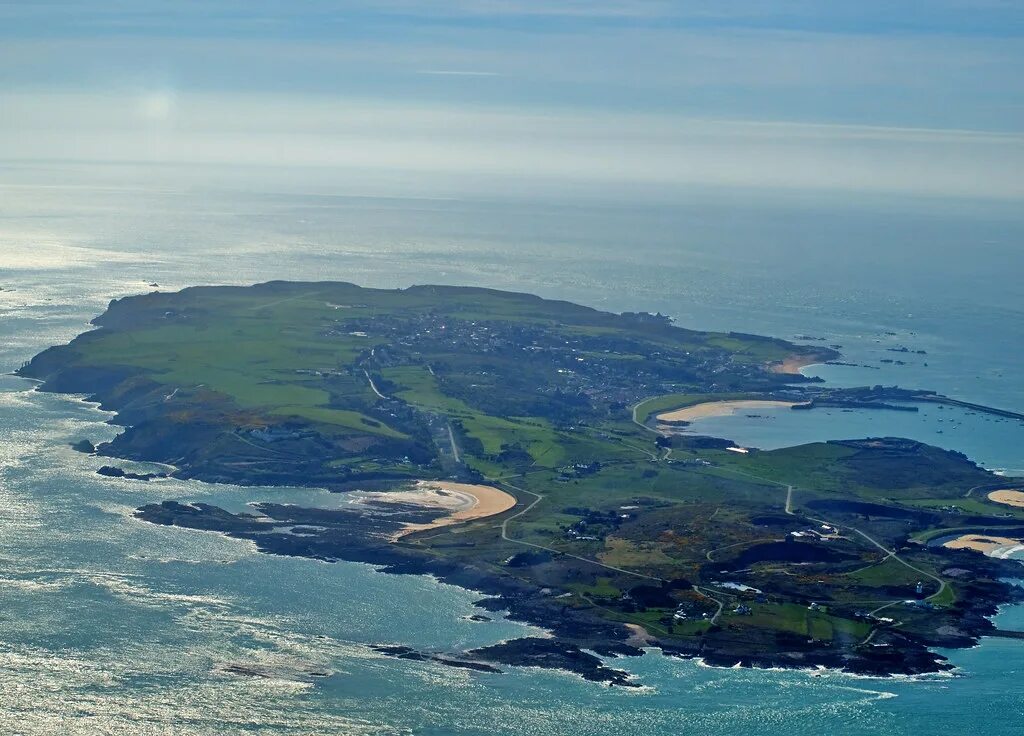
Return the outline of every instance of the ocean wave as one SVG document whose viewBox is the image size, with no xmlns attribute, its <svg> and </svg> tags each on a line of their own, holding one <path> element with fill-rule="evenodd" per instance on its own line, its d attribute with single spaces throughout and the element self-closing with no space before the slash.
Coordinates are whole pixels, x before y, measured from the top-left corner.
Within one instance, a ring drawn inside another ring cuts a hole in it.
<svg viewBox="0 0 1024 736">
<path fill-rule="evenodd" d="M 0 590 L 17 590 L 31 592 L 53 591 L 65 589 L 69 584 L 68 579 L 44 580 L 39 580 L 30 578 L 6 575 L 0 575 Z"/>
<path fill-rule="evenodd" d="M 181 604 L 187 606 L 200 606 L 227 609 L 231 605 L 229 599 L 219 596 L 163 591 L 156 589 L 138 581 L 145 581 L 146 577 L 90 573 L 82 576 L 83 580 L 93 584 L 136 605 L 148 605 L 162 608 L 169 604 Z"/>
<path fill-rule="evenodd" d="M 144 736 L 169 733 L 197 736 L 248 734 L 253 732 L 298 733 L 342 733 L 357 736 L 396 734 L 402 731 L 325 709 L 315 702 L 296 697 L 309 690 L 309 683 L 286 677 L 229 677 L 210 668 L 205 674 L 191 671 L 179 660 L 168 661 L 137 648 L 120 652 L 101 651 L 88 658 L 38 647 L 20 647 L 0 642 L 0 714 L 8 724 L 17 724 L 17 732 L 27 736 L 130 733 Z"/>
</svg>

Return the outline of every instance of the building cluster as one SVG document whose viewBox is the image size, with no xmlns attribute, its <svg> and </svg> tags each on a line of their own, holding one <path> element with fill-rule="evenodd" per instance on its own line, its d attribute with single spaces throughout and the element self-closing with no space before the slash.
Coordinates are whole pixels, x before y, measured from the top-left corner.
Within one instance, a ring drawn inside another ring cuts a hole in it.
<svg viewBox="0 0 1024 736">
<path fill-rule="evenodd" d="M 557 393 L 583 396 L 591 403 L 627 405 L 652 394 L 672 391 L 677 385 L 698 385 L 711 390 L 758 377 L 760 368 L 734 363 L 731 352 L 713 346 L 657 343 L 619 331 L 586 331 L 573 326 L 517 320 L 487 320 L 457 319 L 447 315 L 427 312 L 338 321 L 325 334 L 351 341 L 352 334 L 386 340 L 373 350 L 373 363 L 379 368 L 428 363 L 447 377 L 476 370 L 481 377 L 480 386 L 493 385 L 496 380 L 512 379 L 508 386 L 521 385 L 524 378 L 534 382 L 529 388 L 538 395 Z M 516 367 L 511 375 L 496 375 L 507 367 Z"/>
</svg>

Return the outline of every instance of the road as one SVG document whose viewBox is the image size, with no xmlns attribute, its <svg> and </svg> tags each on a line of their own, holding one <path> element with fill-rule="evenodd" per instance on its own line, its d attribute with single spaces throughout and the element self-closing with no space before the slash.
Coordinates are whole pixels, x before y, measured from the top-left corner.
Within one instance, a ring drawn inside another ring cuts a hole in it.
<svg viewBox="0 0 1024 736">
<path fill-rule="evenodd" d="M 872 537 L 858 528 L 837 523 L 833 521 L 806 516 L 811 521 L 850 531 L 858 535 L 885 554 L 884 560 L 891 558 L 920 575 L 937 583 L 938 589 L 923 600 L 930 600 L 939 596 L 945 592 L 948 586 L 945 580 L 913 565 Z M 793 497 L 794 485 L 759 476 L 730 468 L 720 468 L 720 469 L 786 488 L 784 506 L 785 514 L 796 515 L 793 509 Z M 639 420 L 636 409 L 648 399 L 644 399 L 631 407 L 631 415 L 633 423 L 652 433 L 663 437 L 664 433 L 648 426 Z M 874 610 L 872 614 L 901 602 L 894 601 Z M 715 620 L 721 612 L 722 604 L 704 591 L 700 592 L 720 604 Z M 969 497 L 974 491 L 985 486 L 975 486 L 964 495 Z M 670 453 L 666 453 L 660 460 L 668 459 Z"/>
<path fill-rule="evenodd" d="M 450 423 L 447 423 L 447 430 L 454 460 L 457 464 L 461 462 L 459 453 L 459 449 Z"/>
<path fill-rule="evenodd" d="M 501 525 L 501 537 L 505 541 L 566 556 L 616 572 L 640 578 L 662 582 L 668 582 L 663 579 L 634 572 L 542 545 L 512 538 L 508 534 L 508 523 L 521 517 L 533 509 L 545 496 L 505 483 L 509 487 L 517 491 L 533 496 L 534 500 L 522 510 L 504 520 Z M 924 599 L 929 600 L 942 594 L 947 589 L 947 583 L 942 578 L 916 567 L 899 556 L 894 550 L 890 550 L 877 540 L 859 529 L 832 521 L 806 516 L 809 520 L 855 533 L 886 554 L 885 559 L 891 558 L 925 578 L 935 581 L 939 586 L 936 592 Z M 729 468 L 718 468 L 727 472 L 731 472 L 774 485 L 787 488 L 783 507 L 787 515 L 796 515 L 793 509 L 793 499 L 794 485 Z M 724 610 L 724 603 L 706 590 L 694 585 L 695 590 L 715 602 L 718 608 L 711 621 L 714 625 Z M 646 425 L 637 418 L 637 410 L 643 400 L 632 407 L 632 421 L 647 431 L 661 436 L 665 434 Z M 872 614 L 901 602 L 894 601 L 874 610 Z M 652 454 L 655 459 L 666 460 L 670 456 L 670 451 L 659 458 Z"/>
<path fill-rule="evenodd" d="M 718 619 L 724 610 L 724 602 L 715 597 L 705 589 L 703 589 L 698 586 L 694 586 L 694 590 L 695 590 L 714 602 L 717 606 L 717 610 L 710 620 L 711 625 L 716 624 Z"/>
<path fill-rule="evenodd" d="M 633 423 L 647 431 L 651 432 L 660 436 L 667 436 L 664 432 L 651 427 L 640 421 L 637 416 L 637 408 L 641 405 L 652 398 L 657 398 L 657 396 L 653 396 L 641 400 L 631 407 L 631 416 Z"/>
<path fill-rule="evenodd" d="M 757 538 L 759 539 L 748 540 L 713 549 L 706 552 L 706 559 L 713 562 L 713 554 L 717 552 L 737 547 L 762 543 L 777 542 L 784 542 L 785 538 Z"/>
<path fill-rule="evenodd" d="M 924 577 L 937 582 L 939 586 L 935 593 L 928 596 L 923 600 L 930 600 L 942 594 L 947 588 L 947 582 L 939 577 L 915 566 L 900 557 L 894 550 L 890 550 L 880 542 L 858 528 L 828 520 L 807 516 L 805 518 L 820 524 L 825 524 L 840 529 L 845 529 L 855 533 L 887 555 L 883 560 L 891 558 Z M 776 485 L 784 485 L 787 489 L 784 508 L 786 514 L 795 515 L 792 506 L 792 498 L 794 486 L 740 471 L 730 469 L 728 470 Z M 872 614 L 903 601 L 894 601 L 872 611 Z"/>
<path fill-rule="evenodd" d="M 1004 483 L 987 483 L 972 487 L 964 494 L 964 498 L 971 497 L 975 490 L 986 489 L 996 490 L 1007 485 Z"/>
<path fill-rule="evenodd" d="M 661 582 L 668 582 L 664 579 L 647 575 L 609 565 L 596 560 L 575 555 L 553 548 L 513 538 L 508 535 L 508 523 L 521 517 L 527 513 L 543 500 L 544 496 L 508 483 L 503 484 L 519 492 L 533 496 L 534 500 L 522 510 L 504 520 L 501 525 L 501 537 L 505 541 L 547 551 L 592 564 L 616 572 L 643 579 Z"/>
<path fill-rule="evenodd" d="M 380 392 L 376 386 L 373 380 L 368 371 L 364 368 L 364 373 L 367 379 L 372 390 L 379 398 L 384 399 L 388 399 L 388 397 Z"/>
<path fill-rule="evenodd" d="M 653 433 L 659 436 L 668 436 L 664 432 L 648 426 L 639 420 L 637 416 L 637 410 L 639 406 L 651 398 L 656 397 L 647 397 L 631 407 L 631 414 L 632 422 L 646 431 Z M 671 452 L 671 448 L 664 448 L 664 453 L 660 456 L 655 452 L 650 451 L 627 442 L 622 443 L 645 454 L 653 460 L 662 461 L 669 459 Z"/>
<path fill-rule="evenodd" d="M 309 294 L 302 293 L 292 296 L 252 306 L 250 310 L 256 310 L 274 306 L 291 301 L 308 298 L 311 299 L 319 295 L 319 291 Z"/>
</svg>

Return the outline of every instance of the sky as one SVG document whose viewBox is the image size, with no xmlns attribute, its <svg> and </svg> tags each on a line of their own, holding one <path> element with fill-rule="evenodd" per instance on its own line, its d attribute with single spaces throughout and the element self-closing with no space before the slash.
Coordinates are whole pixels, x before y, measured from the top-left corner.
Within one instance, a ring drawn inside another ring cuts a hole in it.
<svg viewBox="0 0 1024 736">
<path fill-rule="evenodd" d="M 1024 198 L 1024 5 L 1016 0 L 713 1 L 611 0 L 544 2 L 525 0 L 355 0 L 351 2 L 243 0 L 121 0 L 0 2 L 0 161 L 93 162 L 225 167 L 240 172 L 306 166 L 322 181 L 396 180 L 420 192 L 520 188 L 548 191 L 589 187 L 609 194 L 706 189 L 1015 202 Z"/>
</svg>

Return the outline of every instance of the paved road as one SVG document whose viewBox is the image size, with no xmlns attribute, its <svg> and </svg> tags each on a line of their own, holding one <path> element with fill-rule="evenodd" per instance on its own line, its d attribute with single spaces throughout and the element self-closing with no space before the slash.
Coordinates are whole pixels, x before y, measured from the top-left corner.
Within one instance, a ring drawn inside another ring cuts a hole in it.
<svg viewBox="0 0 1024 736">
<path fill-rule="evenodd" d="M 453 456 L 456 463 L 460 463 L 461 461 L 459 453 L 459 449 L 450 423 L 447 423 L 447 430 Z"/>
<path fill-rule="evenodd" d="M 922 576 L 938 583 L 938 590 L 924 600 L 929 600 L 942 594 L 947 588 L 947 582 L 939 577 L 912 565 L 880 542 L 856 527 L 840 524 L 830 520 L 808 517 L 812 521 L 853 532 L 886 554 L 885 560 L 891 558 Z M 535 500 L 524 509 L 516 514 L 507 518 L 502 524 L 502 536 L 504 540 L 564 555 L 622 573 L 648 579 L 663 581 L 663 579 L 644 575 L 612 566 L 593 560 L 573 555 L 540 545 L 511 538 L 507 535 L 507 523 L 518 518 L 532 509 L 542 500 L 543 496 L 509 485 L 514 489 L 535 496 Z M 794 485 L 759 476 L 730 468 L 720 469 L 786 488 L 784 508 L 786 514 L 796 515 L 793 509 L 793 497 Z M 631 407 L 632 422 L 647 431 L 663 437 L 664 433 L 645 424 L 638 419 L 637 409 L 646 399 Z M 715 623 L 724 609 L 724 604 L 708 592 L 694 585 L 696 590 L 715 602 L 719 607 L 711 622 Z M 902 602 L 894 601 L 874 610 L 871 614 Z M 670 455 L 669 451 L 659 458 L 651 452 L 653 459 L 667 460 Z M 969 495 L 979 487 L 974 487 L 964 495 Z"/>
<path fill-rule="evenodd" d="M 543 500 L 544 496 L 508 483 L 503 484 L 519 492 L 534 496 L 534 500 L 522 510 L 504 520 L 501 525 L 501 535 L 502 539 L 509 542 L 547 551 L 595 565 L 609 570 L 643 579 L 666 582 L 664 579 L 639 573 L 609 565 L 593 559 L 575 555 L 553 548 L 513 538 L 508 535 L 508 523 L 524 515 L 532 509 Z"/>
<path fill-rule="evenodd" d="M 633 423 L 639 426 L 645 430 L 661 436 L 666 436 L 665 433 L 649 426 L 639 420 L 637 414 L 637 410 L 639 406 L 652 398 L 657 398 L 657 396 L 653 396 L 644 399 L 631 407 L 631 415 Z"/>
<path fill-rule="evenodd" d="M 722 613 L 724 609 L 724 603 L 706 590 L 701 588 L 698 586 L 694 586 L 694 589 L 717 604 L 717 610 L 710 620 L 710 624 L 715 624 Z"/>
<path fill-rule="evenodd" d="M 367 379 L 372 390 L 379 398 L 384 399 L 388 399 L 388 397 L 380 392 L 376 386 L 372 378 L 366 369 L 364 369 L 364 373 Z"/>
<path fill-rule="evenodd" d="M 923 570 L 902 559 L 898 554 L 858 528 L 828 520 L 807 516 L 808 519 L 820 524 L 825 524 L 840 529 L 844 529 L 854 532 L 887 555 L 883 560 L 891 558 L 924 577 L 937 582 L 939 586 L 936 592 L 928 596 L 923 600 L 929 600 L 942 594 L 948 588 L 945 580 L 933 574 Z M 740 471 L 731 471 L 777 485 L 785 485 L 787 489 L 784 508 L 786 513 L 790 515 L 795 515 L 792 506 L 792 497 L 794 486 Z M 903 601 L 894 601 L 874 610 L 872 614 Z"/>
</svg>

